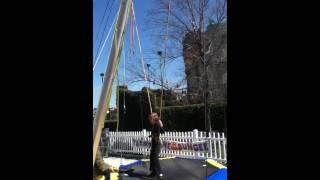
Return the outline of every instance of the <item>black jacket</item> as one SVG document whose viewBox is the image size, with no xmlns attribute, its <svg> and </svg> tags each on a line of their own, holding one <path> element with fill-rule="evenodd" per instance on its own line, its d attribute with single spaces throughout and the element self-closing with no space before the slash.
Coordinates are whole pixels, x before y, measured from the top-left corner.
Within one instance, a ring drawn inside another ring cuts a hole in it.
<svg viewBox="0 0 320 180">
<path fill-rule="evenodd" d="M 160 140 L 159 138 L 160 134 L 163 134 L 164 133 L 164 129 L 162 127 L 161 128 L 159 124 L 155 124 L 152 128 L 151 134 L 152 140 L 152 145 L 155 145 L 160 144 Z"/>
</svg>

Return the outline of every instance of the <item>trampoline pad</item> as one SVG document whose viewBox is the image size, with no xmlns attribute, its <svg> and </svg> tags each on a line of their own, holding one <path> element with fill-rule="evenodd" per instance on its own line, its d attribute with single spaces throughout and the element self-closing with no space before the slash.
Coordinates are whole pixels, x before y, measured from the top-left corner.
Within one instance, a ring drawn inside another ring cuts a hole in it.
<svg viewBox="0 0 320 180">
<path fill-rule="evenodd" d="M 180 158 L 172 158 L 174 159 L 170 159 L 160 160 L 161 169 L 163 174 L 163 178 L 160 179 L 171 180 L 200 180 L 205 179 L 212 174 L 219 170 L 220 169 L 216 167 L 211 165 L 212 164 L 207 163 L 203 160 L 184 159 Z M 149 168 L 150 163 L 148 162 L 142 162 L 142 164 L 140 165 L 135 165 L 131 167 L 129 172 L 126 174 L 129 176 L 124 176 L 124 174 L 120 174 L 119 176 L 119 180 L 137 180 L 144 179 L 140 176 L 146 175 L 150 173 Z"/>
</svg>

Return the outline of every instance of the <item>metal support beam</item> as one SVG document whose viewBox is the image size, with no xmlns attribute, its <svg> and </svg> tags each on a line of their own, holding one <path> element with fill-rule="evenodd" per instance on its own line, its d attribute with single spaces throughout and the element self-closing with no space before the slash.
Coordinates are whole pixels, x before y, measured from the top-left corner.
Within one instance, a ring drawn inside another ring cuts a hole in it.
<svg viewBox="0 0 320 180">
<path fill-rule="evenodd" d="M 112 84 L 114 77 L 119 61 L 119 56 L 121 55 L 121 51 L 123 43 L 123 39 L 125 30 L 127 23 L 128 17 L 132 4 L 132 0 L 122 0 L 120 9 L 118 17 L 114 36 L 111 50 L 108 63 L 108 66 L 105 72 L 105 75 L 98 106 L 97 112 L 94 120 L 93 129 L 93 164 L 94 166 L 97 151 L 104 121 L 105 120 L 109 103 L 109 98 L 111 94 Z"/>
</svg>

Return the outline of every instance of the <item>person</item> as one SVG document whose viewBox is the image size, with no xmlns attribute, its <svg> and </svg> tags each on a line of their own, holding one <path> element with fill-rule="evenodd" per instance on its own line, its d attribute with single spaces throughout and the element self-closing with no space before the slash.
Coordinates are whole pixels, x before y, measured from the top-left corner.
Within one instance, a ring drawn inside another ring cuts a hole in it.
<svg viewBox="0 0 320 180">
<path fill-rule="evenodd" d="M 106 156 L 105 155 L 105 146 L 103 137 L 100 138 L 99 146 L 101 153 L 102 157 Z"/>
<path fill-rule="evenodd" d="M 149 123 L 151 124 L 152 128 L 151 136 L 150 137 L 152 138 L 151 143 L 150 162 L 150 169 L 151 173 L 148 175 L 143 177 L 146 179 L 152 179 L 157 178 L 155 179 L 160 179 L 161 169 L 160 164 L 159 157 L 161 146 L 160 137 L 159 139 L 160 134 L 164 133 L 163 124 L 159 117 L 157 113 L 151 113 L 149 116 Z"/>
<path fill-rule="evenodd" d="M 108 130 L 107 129 L 106 127 L 104 130 L 103 128 L 103 132 L 102 132 L 99 144 L 100 150 L 101 148 L 101 153 L 102 157 L 106 157 L 107 153 L 107 147 L 106 149 L 107 141 L 107 136 L 106 134 Z"/>
<path fill-rule="evenodd" d="M 102 139 L 103 149 L 101 150 L 102 154 L 103 157 L 107 157 L 108 155 L 108 142 L 109 144 L 108 139 L 107 133 L 108 135 L 109 129 L 107 128 L 106 127 L 103 131 L 102 136 L 101 134 Z"/>
<path fill-rule="evenodd" d="M 100 180 L 104 178 L 105 177 L 109 177 L 109 173 L 119 172 L 118 168 L 117 168 L 105 163 L 101 154 L 101 152 L 99 148 L 97 151 L 96 158 L 93 170 L 93 180 Z"/>
</svg>

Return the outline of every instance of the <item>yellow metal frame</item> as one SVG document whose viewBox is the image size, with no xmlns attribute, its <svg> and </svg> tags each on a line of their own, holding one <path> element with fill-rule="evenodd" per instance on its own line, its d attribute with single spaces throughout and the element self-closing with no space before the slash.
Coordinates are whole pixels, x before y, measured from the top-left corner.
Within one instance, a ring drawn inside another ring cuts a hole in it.
<svg viewBox="0 0 320 180">
<path fill-rule="evenodd" d="M 173 159 L 177 157 L 167 157 L 165 158 L 159 158 L 159 160 L 164 160 Z M 144 159 L 140 161 L 144 162 L 149 162 L 151 160 L 149 159 Z"/>
<path fill-rule="evenodd" d="M 214 166 L 220 168 L 218 169 L 226 168 L 224 169 L 228 168 L 224 166 L 216 161 L 215 161 L 211 159 L 207 159 L 206 161 L 210 164 Z"/>
<path fill-rule="evenodd" d="M 110 180 L 118 180 L 119 173 L 110 173 Z"/>
<path fill-rule="evenodd" d="M 105 176 L 103 175 L 96 177 L 95 180 L 105 180 Z"/>
</svg>

